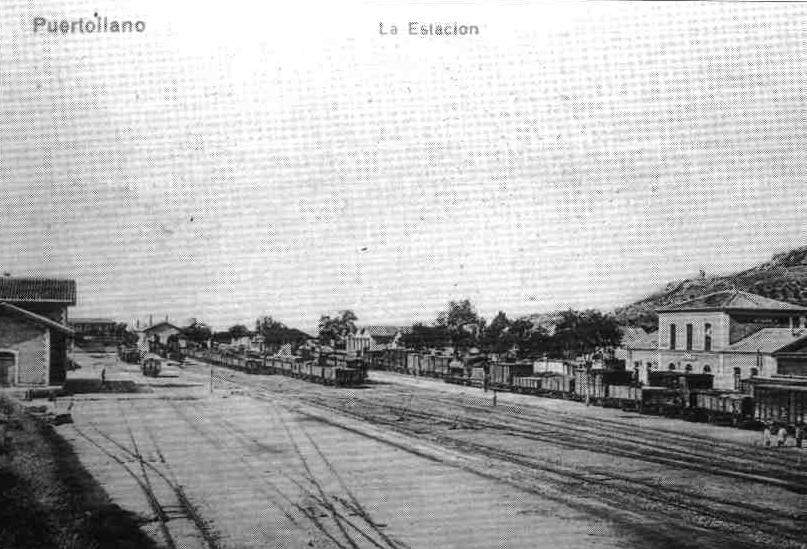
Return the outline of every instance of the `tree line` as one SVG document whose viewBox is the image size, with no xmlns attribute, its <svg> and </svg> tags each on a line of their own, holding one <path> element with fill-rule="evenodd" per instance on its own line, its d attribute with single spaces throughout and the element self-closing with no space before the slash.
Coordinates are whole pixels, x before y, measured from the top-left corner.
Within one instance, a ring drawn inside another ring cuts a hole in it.
<svg viewBox="0 0 807 549">
<path fill-rule="evenodd" d="M 561 312 L 552 331 L 525 318 L 511 319 L 501 310 L 489 323 L 477 313 L 472 303 L 467 300 L 451 301 L 430 326 L 418 322 L 402 338 L 402 343 L 407 347 L 421 350 L 450 347 L 461 353 L 475 348 L 482 352 L 506 355 L 515 358 L 534 358 L 544 355 L 556 357 L 582 357 L 591 361 L 598 353 L 611 351 L 620 344 L 622 335 L 620 326 L 614 316 L 592 309 L 579 311 L 571 309 Z"/>
<path fill-rule="evenodd" d="M 534 358 L 546 355 L 554 357 L 594 359 L 598 353 L 609 352 L 620 344 L 622 334 L 619 323 L 614 316 L 594 309 L 562 311 L 550 330 L 525 318 L 510 319 L 502 310 L 489 322 L 479 315 L 471 301 L 465 299 L 449 302 L 430 324 L 416 323 L 401 336 L 401 343 L 404 347 L 420 350 L 451 348 L 462 355 L 472 349 L 517 358 Z M 254 331 L 250 331 L 245 325 L 237 324 L 222 332 L 213 332 L 204 323 L 196 322 L 182 331 L 189 340 L 201 343 L 210 341 L 226 343 L 254 334 L 261 335 L 268 349 L 276 349 L 289 343 L 294 351 L 312 337 L 303 331 L 289 327 L 267 315 L 256 320 Z M 319 344 L 343 348 L 347 337 L 357 332 L 357 316 L 352 310 L 342 310 L 334 315 L 322 315 L 318 323 Z"/>
</svg>

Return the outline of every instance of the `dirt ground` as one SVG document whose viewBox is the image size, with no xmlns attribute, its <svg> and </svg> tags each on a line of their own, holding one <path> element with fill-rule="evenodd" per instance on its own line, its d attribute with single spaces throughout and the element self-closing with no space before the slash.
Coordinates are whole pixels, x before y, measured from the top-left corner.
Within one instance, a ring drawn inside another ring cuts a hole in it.
<svg viewBox="0 0 807 549">
<path fill-rule="evenodd" d="M 96 378 L 105 367 L 107 380 L 136 380 L 141 390 L 136 393 L 75 395 L 52 403 L 59 409 L 71 408 L 75 424 L 56 427 L 117 505 L 142 517 L 144 531 L 163 547 L 804 547 L 807 537 L 807 450 L 761 448 L 758 433 L 627 413 L 572 402 L 498 393 L 496 407 L 489 392 L 376 371 L 364 389 L 333 389 L 279 376 L 251 375 L 214 367 L 206 365 L 192 362 L 166 369 L 159 378 L 143 378 L 134 366 L 118 362 L 114 355 L 77 355 L 82 367 L 70 376 Z"/>
</svg>

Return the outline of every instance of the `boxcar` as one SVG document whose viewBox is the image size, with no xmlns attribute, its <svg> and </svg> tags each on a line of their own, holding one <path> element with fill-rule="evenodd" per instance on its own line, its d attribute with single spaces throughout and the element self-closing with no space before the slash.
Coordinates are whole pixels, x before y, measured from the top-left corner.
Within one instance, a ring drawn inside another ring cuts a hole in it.
<svg viewBox="0 0 807 549">
<path fill-rule="evenodd" d="M 449 365 L 451 361 L 451 356 L 442 356 L 438 355 L 433 357 L 434 359 L 434 371 L 435 377 L 441 378 L 446 376 L 449 372 Z"/>
<path fill-rule="evenodd" d="M 551 374 L 549 375 L 543 376 L 542 387 L 543 392 L 550 396 L 565 398 L 572 398 L 575 388 L 575 380 L 573 376 L 558 374 Z"/>
<path fill-rule="evenodd" d="M 767 384 L 755 384 L 753 388 L 753 395 L 755 407 L 755 420 L 762 422 L 768 422 L 772 421 L 792 425 L 803 423 L 807 420 L 807 386 L 801 385 Z"/>
<path fill-rule="evenodd" d="M 642 397 L 642 391 L 641 387 L 630 385 L 608 385 L 607 392 L 607 396 L 603 404 L 604 406 L 617 407 L 627 410 L 637 410 L 641 407 Z"/>
<path fill-rule="evenodd" d="M 538 377 L 534 376 L 525 376 L 523 377 L 513 377 L 512 381 L 512 385 L 514 392 L 537 395 L 541 393 L 542 389 L 542 382 L 544 378 L 543 376 Z"/>
<path fill-rule="evenodd" d="M 513 384 L 513 378 L 518 377 L 528 377 L 532 375 L 533 371 L 533 367 L 531 363 L 511 363 L 502 362 L 489 364 L 489 381 L 490 387 L 500 389 L 510 389 Z"/>
<path fill-rule="evenodd" d="M 712 390 L 702 390 L 692 393 L 689 414 L 692 419 L 707 421 L 711 423 L 722 423 L 736 425 L 744 424 L 752 421 L 754 413 L 754 399 L 749 395 L 737 392 L 724 392 Z"/>
<path fill-rule="evenodd" d="M 148 356 L 141 362 L 141 371 L 143 375 L 152 377 L 156 377 L 160 374 L 162 367 L 162 358 L 155 356 Z"/>
<path fill-rule="evenodd" d="M 589 399 L 599 404 L 606 404 L 609 398 L 608 387 L 612 385 L 619 386 L 629 385 L 632 381 L 632 374 L 623 370 L 595 370 L 579 369 L 577 373 L 575 384 L 575 395 L 577 399 L 584 400 L 588 396 Z"/>
</svg>

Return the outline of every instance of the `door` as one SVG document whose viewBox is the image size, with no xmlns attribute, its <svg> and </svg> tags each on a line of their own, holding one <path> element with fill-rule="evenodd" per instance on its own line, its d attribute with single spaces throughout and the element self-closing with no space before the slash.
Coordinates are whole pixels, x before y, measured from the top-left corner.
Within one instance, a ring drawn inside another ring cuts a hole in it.
<svg viewBox="0 0 807 549">
<path fill-rule="evenodd" d="M 13 377 L 15 362 L 15 355 L 7 352 L 0 352 L 0 386 L 11 385 Z"/>
</svg>

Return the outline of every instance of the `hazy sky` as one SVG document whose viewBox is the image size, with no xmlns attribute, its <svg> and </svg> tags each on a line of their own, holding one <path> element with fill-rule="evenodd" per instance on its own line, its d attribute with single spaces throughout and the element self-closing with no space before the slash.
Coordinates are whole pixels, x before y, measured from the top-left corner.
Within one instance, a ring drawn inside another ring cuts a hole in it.
<svg viewBox="0 0 807 549">
<path fill-rule="evenodd" d="M 665 281 L 705 271 L 718 273 L 749 266 L 782 249 L 807 244 L 805 181 L 805 62 L 807 5 L 787 4 L 589 2 L 491 7 L 467 2 L 410 4 L 358 3 L 349 8 L 295 1 L 293 10 L 276 10 L 264 2 L 187 2 L 92 2 L 4 3 L 0 33 L 1 111 L 0 164 L 0 268 L 15 275 L 57 275 L 77 279 L 80 297 L 72 316 L 200 318 L 220 328 L 265 314 L 310 331 L 321 314 L 351 307 L 366 324 L 430 320 L 449 299 L 469 297 L 487 317 L 502 309 L 514 315 L 570 306 L 609 308 L 649 293 Z M 87 19 L 95 11 L 112 19 L 142 19 L 147 25 L 143 34 L 34 35 L 33 17 Z M 480 26 L 480 36 L 451 38 L 406 36 L 407 21 L 457 21 Z M 379 36 L 378 21 L 400 26 L 399 36 Z"/>
</svg>

